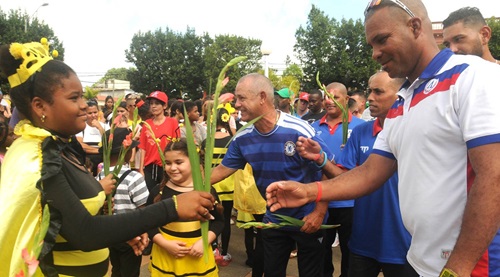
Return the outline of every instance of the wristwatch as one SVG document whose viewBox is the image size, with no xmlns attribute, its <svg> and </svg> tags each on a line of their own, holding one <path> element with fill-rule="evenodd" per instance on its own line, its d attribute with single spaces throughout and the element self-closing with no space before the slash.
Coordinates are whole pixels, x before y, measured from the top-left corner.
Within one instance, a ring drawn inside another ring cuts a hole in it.
<svg viewBox="0 0 500 277">
<path fill-rule="evenodd" d="M 459 275 L 450 269 L 446 268 L 444 268 L 439 276 L 440 277 L 459 277 Z"/>
</svg>

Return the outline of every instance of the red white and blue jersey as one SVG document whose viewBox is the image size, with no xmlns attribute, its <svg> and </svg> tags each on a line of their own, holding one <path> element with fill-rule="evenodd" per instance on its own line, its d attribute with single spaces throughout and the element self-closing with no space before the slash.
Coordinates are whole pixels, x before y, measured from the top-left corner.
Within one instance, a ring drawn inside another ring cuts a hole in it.
<svg viewBox="0 0 500 277">
<path fill-rule="evenodd" d="M 411 84 L 407 82 L 399 92 L 399 98 L 388 113 L 384 126 L 375 143 L 373 153 L 398 160 L 400 206 L 404 224 L 413 239 L 406 259 L 421 276 L 438 276 L 454 247 L 459 234 L 469 189 L 475 178 L 468 159 L 468 150 L 478 146 L 500 142 L 500 99 L 499 86 L 500 66 L 474 56 L 454 55 L 448 48 L 440 52 L 431 62 L 417 80 Z M 497 235 L 476 270 L 473 276 L 500 276 L 500 239 Z"/>
<path fill-rule="evenodd" d="M 349 242 L 349 247 L 351 252 L 361 256 L 372 258 L 381 263 L 398 264 L 406 264 L 406 255 L 410 245 L 411 237 L 405 228 L 402 221 L 399 204 L 398 189 L 398 176 L 396 172 L 379 188 L 370 194 L 356 199 L 353 211 L 352 231 Z M 354 128 L 340 158 L 337 162 L 338 165 L 350 170 L 364 163 L 372 151 L 375 140 L 382 128 L 378 119 L 374 121 L 369 121 Z"/>
<path fill-rule="evenodd" d="M 262 134 L 252 125 L 234 136 L 234 140 L 230 144 L 221 164 L 232 169 L 243 169 L 248 162 L 252 167 L 255 181 L 258 189 L 264 198 L 267 186 L 273 182 L 283 180 L 291 180 L 306 183 L 317 181 L 321 179 L 321 169 L 312 161 L 301 158 L 296 149 L 296 143 L 299 136 L 311 138 L 319 143 L 329 158 L 333 157 L 331 155 L 322 139 L 316 135 L 314 129 L 305 121 L 288 114 L 280 112 L 280 117 L 274 129 L 268 133 Z M 314 210 L 315 204 L 310 203 L 298 208 L 289 208 L 281 209 L 275 212 L 296 218 L 301 219 Z M 282 220 L 274 218 L 267 209 L 263 222 L 279 222 Z"/>
<path fill-rule="evenodd" d="M 339 160 L 342 154 L 343 140 L 343 136 L 342 121 L 334 126 L 329 125 L 326 120 L 327 114 L 320 119 L 310 125 L 315 129 L 318 136 L 322 138 L 325 142 L 330 151 L 333 153 L 333 157 L 335 161 Z M 353 116 L 349 112 L 348 127 L 348 142 L 352 131 L 355 127 L 364 123 L 365 121 Z M 354 206 L 354 200 L 342 200 L 340 201 L 330 201 L 328 206 L 331 208 L 348 208 Z"/>
</svg>

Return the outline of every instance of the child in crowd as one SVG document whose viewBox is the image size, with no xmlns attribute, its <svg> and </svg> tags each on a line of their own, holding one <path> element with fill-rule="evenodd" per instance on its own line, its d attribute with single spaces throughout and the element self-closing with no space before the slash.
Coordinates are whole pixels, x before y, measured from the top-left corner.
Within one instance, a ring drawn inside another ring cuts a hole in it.
<svg viewBox="0 0 500 277">
<path fill-rule="evenodd" d="M 185 119 L 183 124 L 191 124 L 194 139 L 197 146 L 200 146 L 203 140 L 205 140 L 207 135 L 206 128 L 199 123 L 198 121 L 200 117 L 196 104 L 192 101 L 184 101 L 181 110 L 177 110 L 177 113 L 181 112 L 183 115 L 185 110 L 189 118 Z M 181 132 L 181 137 L 186 137 L 186 129 L 183 125 L 180 130 Z"/>
<path fill-rule="evenodd" d="M 149 193 L 147 186 L 143 177 L 140 173 L 131 169 L 128 164 L 123 164 L 117 177 L 119 178 L 113 198 L 114 198 L 113 214 L 122 214 L 145 206 Z M 133 248 L 125 242 L 123 242 L 109 247 L 110 255 L 110 259 L 112 267 L 112 276 L 139 276 L 142 259 L 142 255 L 135 255 Z M 132 132 L 127 128 L 118 127 L 114 130 L 111 148 L 110 163 L 110 171 L 114 170 L 115 166 L 119 166 L 118 161 L 123 142 Z M 129 160 L 133 152 L 129 150 L 125 155 L 125 161 Z M 137 146 L 139 142 L 135 140 L 131 140 L 131 149 Z M 105 176 L 102 170 L 97 177 L 98 180 L 102 180 Z M 110 138 L 110 129 L 103 138 Z M 98 152 L 103 153 L 103 146 Z"/>
<path fill-rule="evenodd" d="M 179 221 L 168 224 L 149 232 L 149 236 L 154 243 L 152 250 L 150 266 L 151 276 L 164 276 L 163 274 L 167 272 L 176 276 L 218 276 L 218 269 L 212 251 L 208 252 L 208 263 L 203 258 L 204 249 L 199 221 Z M 186 140 L 184 138 L 170 142 L 165 149 L 164 153 L 165 159 L 164 178 L 160 187 L 160 192 L 154 199 L 155 202 L 181 194 L 193 190 L 192 168 L 189 160 Z M 208 243 L 211 244 L 221 232 L 224 226 L 222 211 L 215 209 L 210 212 L 214 218 L 210 223 L 208 235 L 209 239 Z M 212 194 L 216 194 L 212 188 Z"/>
</svg>

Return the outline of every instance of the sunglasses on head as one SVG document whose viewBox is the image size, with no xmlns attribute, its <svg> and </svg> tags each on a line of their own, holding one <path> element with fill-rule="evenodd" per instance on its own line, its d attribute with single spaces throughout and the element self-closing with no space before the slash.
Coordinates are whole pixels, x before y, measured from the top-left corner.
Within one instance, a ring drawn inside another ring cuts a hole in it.
<svg viewBox="0 0 500 277">
<path fill-rule="evenodd" d="M 369 2 L 366 8 L 364 14 L 366 18 L 367 13 L 373 8 L 379 5 L 384 1 L 388 1 L 393 3 L 395 4 L 406 12 L 412 17 L 415 17 L 414 13 L 403 3 L 399 0 L 373 0 Z"/>
</svg>

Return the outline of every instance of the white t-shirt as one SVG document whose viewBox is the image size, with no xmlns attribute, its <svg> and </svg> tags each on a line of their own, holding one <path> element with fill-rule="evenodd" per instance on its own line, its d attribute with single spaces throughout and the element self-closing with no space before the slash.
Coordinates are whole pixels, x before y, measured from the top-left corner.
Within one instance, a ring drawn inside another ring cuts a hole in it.
<svg viewBox="0 0 500 277">
<path fill-rule="evenodd" d="M 417 80 L 412 84 L 406 83 L 398 93 L 399 98 L 387 114 L 383 129 L 376 140 L 373 153 L 395 159 L 398 163 L 400 205 L 404 225 L 413 237 L 407 258 L 412 267 L 422 276 L 438 276 L 454 247 L 459 234 L 468 193 L 472 180 L 469 169 L 468 150 L 474 147 L 492 143 L 500 142 L 500 111 L 498 107 L 500 96 L 497 79 L 500 74 L 500 66 L 494 64 L 473 56 L 455 55 L 448 49 L 444 49 L 436 56 Z M 489 253 L 497 255 L 499 247 Z"/>
<path fill-rule="evenodd" d="M 83 142 L 93 147 L 99 148 L 99 144 L 101 141 L 102 136 L 98 128 L 90 126 L 86 123 L 86 127 L 85 127 L 84 131 L 80 132 L 81 133 L 76 134 L 76 137 L 81 137 L 83 138 Z M 109 126 L 105 123 L 99 122 L 105 131 L 109 130 Z"/>
</svg>

